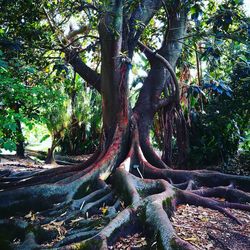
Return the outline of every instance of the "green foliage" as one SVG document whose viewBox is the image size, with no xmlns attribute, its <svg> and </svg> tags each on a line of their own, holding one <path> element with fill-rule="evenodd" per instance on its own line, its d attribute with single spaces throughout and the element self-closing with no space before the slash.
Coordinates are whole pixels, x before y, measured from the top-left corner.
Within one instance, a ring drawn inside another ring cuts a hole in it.
<svg viewBox="0 0 250 250">
<path fill-rule="evenodd" d="M 67 89 L 67 97 L 70 101 L 70 115 L 69 122 L 65 131 L 64 137 L 59 143 L 62 153 L 69 154 L 73 154 L 92 153 L 96 149 L 99 142 L 99 136 L 101 128 L 102 122 L 101 117 L 101 102 L 100 95 L 85 85 L 78 75 L 76 75 L 74 80 L 70 84 Z"/>
<path fill-rule="evenodd" d="M 12 151 L 16 149 L 16 143 L 21 140 L 23 140 L 23 137 L 20 124 L 23 124 L 30 129 L 32 129 L 34 123 L 41 119 L 40 108 L 44 107 L 48 104 L 45 100 L 46 90 L 43 85 L 34 85 L 32 78 L 35 74 L 35 70 L 33 67 L 25 65 L 22 61 L 14 57 L 11 57 L 11 54 L 3 51 L 6 48 L 2 48 L 3 50 L 0 50 L 0 61 L 1 59 L 0 73 L 0 138 L 2 138 L 0 142 L 0 147 Z"/>
<path fill-rule="evenodd" d="M 191 118 L 190 151 L 191 162 L 197 164 L 201 163 L 212 164 L 222 161 L 226 164 L 230 158 L 237 154 L 239 147 L 249 152 L 250 149 L 249 144 L 249 102 L 250 98 L 248 88 L 249 90 L 250 64 L 246 62 L 239 61 L 235 66 L 233 73 L 231 76 L 230 87 L 224 83 L 212 83 L 204 84 L 204 90 L 206 93 L 207 102 L 203 105 L 203 110 L 200 109 L 200 104 L 192 91 L 191 97 L 196 99 L 197 102 L 191 104 Z"/>
<path fill-rule="evenodd" d="M 95 145 L 99 134 L 99 127 L 101 123 L 101 118 L 100 109 L 95 106 L 96 103 L 100 104 L 100 98 L 94 96 L 89 88 L 83 87 L 83 82 L 77 78 L 76 84 L 72 84 L 73 74 L 72 70 L 65 61 L 61 47 L 66 38 L 61 30 L 67 29 L 72 21 L 69 18 L 81 25 L 91 26 L 91 35 L 97 35 L 98 16 L 93 16 L 82 10 L 93 1 L 85 1 L 74 3 L 68 0 L 60 1 L 52 0 L 50 1 L 39 1 L 35 3 L 28 1 L 19 1 L 15 3 L 10 1 L 1 1 L 0 8 L 0 49 L 2 49 L 0 56 L 0 66 L 4 74 L 1 74 L 1 86 L 3 89 L 2 96 L 5 98 L 4 107 L 1 103 L 1 117 L 2 127 L 0 131 L 1 138 L 4 138 L 0 146 L 4 146 L 5 139 L 9 138 L 15 144 L 19 135 L 18 136 L 16 121 L 20 122 L 23 128 L 32 129 L 34 123 L 39 123 L 46 124 L 52 138 L 53 144 L 56 145 L 71 131 L 72 118 L 76 119 L 77 124 L 81 126 L 86 122 L 86 130 L 81 132 L 91 134 L 89 131 L 95 126 L 96 137 L 89 140 L 89 145 Z M 87 48 L 81 54 L 83 61 L 89 60 L 94 66 L 98 65 L 98 57 L 99 49 L 93 46 L 93 40 L 84 38 L 85 39 L 79 39 L 80 45 Z M 47 18 L 56 16 L 56 20 L 55 29 L 51 28 L 51 24 Z M 12 103 L 18 104 L 18 112 L 13 112 Z M 76 95 L 75 100 L 71 100 L 73 95 Z M 105 1 L 99 5 L 105 5 Z M 89 59 L 91 52 L 91 61 Z M 26 130 L 25 134 L 29 134 Z M 15 150 L 15 146 L 11 148 Z M 6 145 L 10 148 L 9 144 Z"/>
<path fill-rule="evenodd" d="M 239 144 L 240 136 L 239 129 L 236 122 L 222 112 L 227 112 L 221 108 L 223 107 L 217 108 L 219 107 L 218 102 L 214 101 L 209 104 L 204 114 L 200 113 L 191 113 L 192 117 L 192 127 L 190 133 L 190 153 L 191 163 L 201 164 L 206 164 L 208 165 L 216 163 L 220 161 L 227 162 L 230 156 L 232 157 L 237 152 Z M 220 105 L 224 105 L 223 101 L 220 101 Z"/>
</svg>

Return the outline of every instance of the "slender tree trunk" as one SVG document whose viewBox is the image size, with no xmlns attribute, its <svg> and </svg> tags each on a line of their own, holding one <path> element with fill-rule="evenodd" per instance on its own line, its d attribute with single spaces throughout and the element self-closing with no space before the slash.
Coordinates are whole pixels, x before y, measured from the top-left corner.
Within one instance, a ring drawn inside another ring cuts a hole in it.
<svg viewBox="0 0 250 250">
<path fill-rule="evenodd" d="M 152 56 L 148 55 L 148 59 L 151 65 L 151 69 L 143 85 L 137 102 L 134 111 L 138 120 L 140 143 L 143 150 L 148 157 L 147 160 L 152 164 L 160 164 L 163 168 L 167 166 L 161 163 L 158 157 L 150 145 L 149 137 L 149 133 L 152 126 L 153 118 L 155 114 L 158 110 L 158 106 L 161 94 L 166 87 L 166 85 L 172 85 L 172 81 L 169 72 L 163 64 L 162 62 Z M 170 21 L 167 33 L 164 41 L 158 53 L 168 61 L 174 69 L 182 48 L 182 43 L 179 43 L 179 39 L 185 35 L 187 14 L 185 9 L 179 9 L 180 4 L 177 0 L 175 8 L 171 9 L 169 19 Z M 169 150 L 169 140 L 171 140 L 171 136 L 165 136 L 165 147 L 164 151 Z M 174 95 L 180 90 L 175 87 L 177 86 L 172 86 L 173 91 L 170 95 Z M 171 128 L 166 127 L 164 123 L 165 133 L 171 133 Z M 169 152 L 165 152 L 166 156 Z"/>
<path fill-rule="evenodd" d="M 17 134 L 16 150 L 16 155 L 20 158 L 25 158 L 24 140 L 24 137 L 22 132 L 21 123 L 19 119 L 17 121 L 16 119 L 17 129 L 18 136 Z"/>
<path fill-rule="evenodd" d="M 153 59 L 151 61 L 151 69 L 146 80 L 145 80 L 137 102 L 134 109 L 134 114 L 137 120 L 139 132 L 139 138 L 142 149 L 144 151 L 148 161 L 152 164 L 160 164 L 164 168 L 164 164 L 160 163 L 158 156 L 154 152 L 150 145 L 149 133 L 153 123 L 153 119 L 154 115 L 157 110 L 157 105 L 160 99 L 161 94 L 164 87 L 165 81 L 167 74 L 166 70 L 162 64 L 162 63 L 157 60 Z"/>
<path fill-rule="evenodd" d="M 23 134 L 20 120 L 17 117 L 15 120 L 17 126 L 16 145 L 16 155 L 20 158 L 25 158 L 25 153 L 24 142 L 24 138 Z M 19 114 L 20 105 L 16 104 L 14 107 L 15 113 L 18 114 Z"/>
<path fill-rule="evenodd" d="M 52 136 L 52 144 L 50 148 L 48 148 L 48 151 L 46 159 L 45 158 L 45 163 L 48 164 L 56 164 L 54 153 L 56 147 L 60 139 L 55 139 L 57 138 L 56 136 Z M 59 132 L 58 134 L 60 134 Z"/>
<path fill-rule="evenodd" d="M 46 164 L 54 164 L 55 163 L 54 152 L 54 148 L 52 147 L 48 149 L 47 157 L 45 161 Z"/>
</svg>

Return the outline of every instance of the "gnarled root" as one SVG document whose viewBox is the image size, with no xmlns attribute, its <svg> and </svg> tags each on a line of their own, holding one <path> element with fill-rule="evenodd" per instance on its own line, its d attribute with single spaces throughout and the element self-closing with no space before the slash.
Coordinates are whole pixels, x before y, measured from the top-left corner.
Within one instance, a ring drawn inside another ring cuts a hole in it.
<svg viewBox="0 0 250 250">
<path fill-rule="evenodd" d="M 53 247 L 63 249 L 107 249 L 121 236 L 126 236 L 131 230 L 131 226 L 147 233 L 147 239 L 163 249 L 196 249 L 191 244 L 179 238 L 176 234 L 170 219 L 179 204 L 189 204 L 205 207 L 219 211 L 237 223 L 242 224 L 240 218 L 236 218 L 227 208 L 232 208 L 250 211 L 250 195 L 244 191 L 249 191 L 250 185 L 250 177 L 228 175 L 210 171 L 195 171 L 175 170 L 158 168 L 150 164 L 144 155 L 147 151 L 143 151 L 140 146 L 138 134 L 136 128 L 127 155 L 124 160 L 124 150 L 121 135 L 126 132 L 118 128 L 111 145 L 94 163 L 82 169 L 70 167 L 69 172 L 59 168 L 58 176 L 55 170 L 33 175 L 24 179 L 22 186 L 22 179 L 14 180 L 15 188 L 8 184 L 6 190 L 0 191 L 0 203 L 1 217 L 7 218 L 0 220 L 0 231 L 12 227 L 14 231 L 11 237 L 6 238 L 13 247 L 25 248 L 29 249 Z M 18 214 L 28 213 L 21 219 L 17 217 L 7 219 L 11 214 Z M 47 183 L 42 177 L 47 178 L 52 175 L 53 183 Z M 20 243 L 13 242 L 14 238 L 20 238 Z M 226 201 L 221 201 L 216 198 L 222 198 Z M 36 213 L 28 211 L 41 211 Z"/>
</svg>

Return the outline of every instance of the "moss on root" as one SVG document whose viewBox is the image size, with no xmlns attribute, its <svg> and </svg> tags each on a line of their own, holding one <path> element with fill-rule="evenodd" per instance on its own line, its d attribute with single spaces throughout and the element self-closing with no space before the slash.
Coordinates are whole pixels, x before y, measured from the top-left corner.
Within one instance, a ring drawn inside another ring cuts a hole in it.
<svg viewBox="0 0 250 250">
<path fill-rule="evenodd" d="M 73 245 L 72 249 L 77 250 L 97 250 L 102 248 L 102 242 L 101 240 L 97 238 L 97 239 L 88 240 L 80 243 L 78 243 L 74 245 Z"/>
<path fill-rule="evenodd" d="M 173 250 L 185 250 L 177 244 L 175 238 L 173 237 L 170 242 L 170 246 L 172 249 Z"/>
<path fill-rule="evenodd" d="M 169 218 L 171 218 L 174 212 L 174 207 L 173 200 L 174 202 L 174 197 L 168 197 L 164 200 L 163 201 L 163 207 L 167 214 Z"/>
</svg>

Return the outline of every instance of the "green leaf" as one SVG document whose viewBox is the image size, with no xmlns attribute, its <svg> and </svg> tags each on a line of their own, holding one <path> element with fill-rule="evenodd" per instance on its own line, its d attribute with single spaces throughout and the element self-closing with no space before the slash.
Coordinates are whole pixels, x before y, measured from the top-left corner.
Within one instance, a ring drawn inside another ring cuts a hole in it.
<svg viewBox="0 0 250 250">
<path fill-rule="evenodd" d="M 8 66 L 7 62 L 4 61 L 0 59 L 0 67 L 5 68 L 9 67 Z"/>
<path fill-rule="evenodd" d="M 50 136 L 51 135 L 47 134 L 45 135 L 41 138 L 40 143 L 44 142 L 44 141 L 50 137 Z"/>
<path fill-rule="evenodd" d="M 234 0 L 235 3 L 241 5 L 244 3 L 244 0 Z"/>
<path fill-rule="evenodd" d="M 3 148 L 7 150 L 12 151 L 16 150 L 16 146 L 14 142 L 10 140 L 7 140 L 7 141 L 3 143 Z"/>
</svg>

